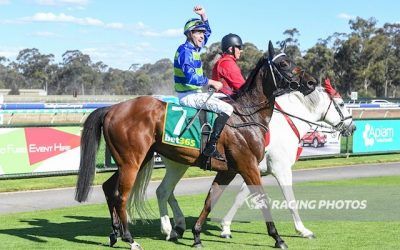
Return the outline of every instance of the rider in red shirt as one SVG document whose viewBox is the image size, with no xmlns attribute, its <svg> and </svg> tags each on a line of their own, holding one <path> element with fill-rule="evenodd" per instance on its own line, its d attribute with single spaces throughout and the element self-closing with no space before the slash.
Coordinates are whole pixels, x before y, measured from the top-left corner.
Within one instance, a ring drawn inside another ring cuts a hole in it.
<svg viewBox="0 0 400 250">
<path fill-rule="evenodd" d="M 212 75 L 212 79 L 219 81 L 223 83 L 223 87 L 220 91 L 227 95 L 231 95 L 241 87 L 245 82 L 245 81 L 241 73 L 241 71 L 236 62 L 237 59 L 239 59 L 242 51 L 243 45 L 241 38 L 238 35 L 230 33 L 222 38 L 221 44 L 221 48 L 223 53 L 221 58 L 216 62 L 213 68 Z"/>
</svg>

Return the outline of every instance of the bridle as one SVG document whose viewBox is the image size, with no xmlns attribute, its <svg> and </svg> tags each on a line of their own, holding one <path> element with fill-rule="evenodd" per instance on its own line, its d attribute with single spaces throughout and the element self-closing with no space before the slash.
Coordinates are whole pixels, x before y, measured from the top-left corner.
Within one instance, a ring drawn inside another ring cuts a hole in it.
<svg viewBox="0 0 400 250">
<path fill-rule="evenodd" d="M 301 69 L 301 73 L 298 81 L 292 79 L 287 76 L 287 74 L 281 72 L 281 71 L 276 64 L 275 61 L 279 58 L 283 56 L 287 57 L 287 55 L 282 52 L 270 59 L 266 53 L 263 57 L 263 60 L 267 63 L 270 70 L 274 85 L 276 89 L 273 93 L 274 98 L 275 97 L 291 92 L 296 91 L 300 91 L 304 95 L 310 94 L 314 89 L 307 88 L 304 84 L 304 76 L 306 71 L 303 69 Z M 255 105 L 245 106 L 240 106 L 243 108 L 252 108 L 266 104 L 263 102 Z M 293 62 L 288 59 L 290 63 L 290 67 L 287 71 L 292 72 L 295 67 Z M 228 94 L 227 98 L 234 102 L 235 102 Z M 277 85 L 277 78 L 281 84 Z M 263 63 L 262 63 L 257 70 L 262 67 Z M 239 114 L 242 115 L 248 115 L 246 114 Z M 255 111 L 257 112 L 261 110 Z"/>
<path fill-rule="evenodd" d="M 331 95 L 330 98 L 330 103 L 322 119 L 323 120 L 325 120 L 327 114 L 333 102 L 333 105 L 340 117 L 340 121 L 335 125 L 333 125 L 333 128 L 337 131 L 343 132 L 345 129 L 343 128 L 344 126 L 345 121 L 349 119 L 352 119 L 352 115 L 347 116 L 345 117 L 342 112 L 338 104 L 335 102 L 333 97 Z"/>
<path fill-rule="evenodd" d="M 300 91 L 304 96 L 310 93 L 315 89 L 310 89 L 304 86 L 304 80 L 305 70 L 301 69 L 301 73 L 298 81 L 293 80 L 279 69 L 275 62 L 279 58 L 283 56 L 287 57 L 287 55 L 282 52 L 270 59 L 266 53 L 263 58 L 268 65 L 273 81 L 274 85 L 276 89 L 273 93 L 274 98 L 275 97 L 291 92 L 296 91 Z M 252 108 L 266 104 L 254 112 L 247 114 L 240 113 L 233 111 L 237 114 L 243 116 L 249 116 L 254 114 L 268 107 L 269 102 L 263 102 L 256 105 L 246 106 L 240 106 L 243 108 Z M 255 122 L 246 122 L 241 124 L 226 124 L 229 126 L 234 128 L 238 128 L 242 127 L 255 125 L 260 127 L 267 131 L 269 131 L 267 127 L 259 123 Z M 290 62 L 290 66 L 287 70 L 291 75 L 295 68 L 294 64 L 291 60 L 287 60 Z M 261 68 L 264 63 L 262 63 L 257 70 Z M 233 101 L 234 101 L 230 96 L 226 96 Z M 280 84 L 277 84 L 277 77 Z M 283 88 L 280 86 L 284 86 Z"/>
<path fill-rule="evenodd" d="M 274 106 L 274 110 L 278 111 L 284 115 L 294 118 L 306 123 L 310 126 L 311 129 L 312 125 L 316 126 L 315 130 L 319 129 L 317 128 L 319 127 L 329 129 L 329 131 L 324 131 L 322 132 L 333 133 L 337 132 L 344 133 L 346 129 L 344 127 L 345 121 L 349 119 L 353 119 L 351 115 L 345 117 L 340 109 L 339 105 L 332 99 L 334 98 L 330 96 L 330 102 L 327 109 L 324 114 L 322 118 L 324 121 L 330 108 L 332 104 L 332 103 L 340 117 L 340 121 L 335 125 L 329 126 L 322 124 L 314 122 L 308 120 L 295 115 L 291 114 L 287 112 L 283 111 L 283 109 L 279 107 L 278 108 Z M 292 128 L 294 131 L 293 127 Z"/>
<path fill-rule="evenodd" d="M 274 96 L 278 96 L 294 91 L 300 91 L 303 95 L 307 95 L 311 93 L 313 89 L 308 88 L 304 80 L 305 70 L 301 69 L 300 73 L 299 80 L 295 80 L 290 77 L 286 74 L 281 71 L 276 64 L 277 59 L 283 56 L 288 57 L 285 53 L 282 52 L 275 56 L 271 59 L 266 55 L 264 56 L 268 63 L 272 76 L 273 81 L 276 88 L 274 92 Z M 291 63 L 287 66 L 290 67 L 285 71 L 292 73 L 296 66 L 292 66 L 295 64 L 291 60 L 287 59 Z M 280 86 L 278 86 L 277 79 L 279 80 Z M 285 87 L 279 87 L 283 85 Z"/>
</svg>

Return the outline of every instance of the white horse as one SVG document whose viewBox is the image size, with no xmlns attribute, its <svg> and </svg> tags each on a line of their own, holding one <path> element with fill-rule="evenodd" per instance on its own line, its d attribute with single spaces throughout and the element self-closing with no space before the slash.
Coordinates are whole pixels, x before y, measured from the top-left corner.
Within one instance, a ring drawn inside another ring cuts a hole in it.
<svg viewBox="0 0 400 250">
<path fill-rule="evenodd" d="M 270 140 L 269 144 L 266 148 L 266 153 L 263 160 L 259 165 L 260 170 L 263 175 L 272 174 L 276 179 L 288 204 L 295 204 L 295 198 L 292 187 L 292 172 L 291 168 L 297 159 L 297 150 L 301 139 L 317 121 L 324 121 L 329 124 L 343 135 L 348 136 L 354 132 L 355 128 L 352 118 L 348 111 L 344 106 L 344 102 L 340 96 L 332 87 L 328 81 L 323 87 L 319 87 L 309 95 L 304 96 L 299 92 L 294 92 L 277 97 L 275 101 L 275 111 L 269 124 L 270 134 Z M 175 186 L 185 173 L 189 166 L 180 164 L 164 158 L 162 159 L 166 168 L 166 174 L 156 192 L 158 201 L 161 220 L 161 230 L 162 234 L 166 235 L 166 240 L 176 240 L 181 237 L 186 228 L 185 219 L 183 214 L 173 193 Z M 222 228 L 221 237 L 227 238 L 231 237 L 230 225 L 235 214 L 238 209 L 243 203 L 249 192 L 244 182 L 236 198 L 234 204 L 221 223 Z M 295 229 L 302 237 L 309 238 L 315 237 L 313 232 L 306 228 L 303 223 L 296 208 L 291 206 L 290 210 L 294 221 Z M 168 214 L 167 201 L 173 212 L 175 226 L 173 229 Z"/>
</svg>

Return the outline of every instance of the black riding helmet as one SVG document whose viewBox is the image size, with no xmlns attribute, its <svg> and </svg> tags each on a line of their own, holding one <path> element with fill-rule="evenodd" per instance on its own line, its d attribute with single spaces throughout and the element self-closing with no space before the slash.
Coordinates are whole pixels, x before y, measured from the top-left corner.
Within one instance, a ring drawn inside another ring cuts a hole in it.
<svg viewBox="0 0 400 250">
<path fill-rule="evenodd" d="M 242 40 L 241 39 L 238 35 L 230 33 L 230 34 L 224 36 L 221 41 L 221 48 L 223 52 L 228 52 L 229 47 L 237 47 L 241 49 L 243 46 Z"/>
</svg>

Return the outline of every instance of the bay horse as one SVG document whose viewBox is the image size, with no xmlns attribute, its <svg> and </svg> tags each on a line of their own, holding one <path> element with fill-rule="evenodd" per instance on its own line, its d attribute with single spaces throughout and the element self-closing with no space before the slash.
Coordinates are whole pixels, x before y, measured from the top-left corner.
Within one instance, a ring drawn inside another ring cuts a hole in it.
<svg viewBox="0 0 400 250">
<path fill-rule="evenodd" d="M 119 235 L 123 241 L 130 243 L 132 249 L 141 249 L 140 245 L 134 240 L 128 228 L 128 216 L 126 208 L 130 195 L 133 195 L 133 201 L 139 216 L 145 215 L 149 212 L 144 205 L 144 198 L 152 167 L 151 160 L 155 152 L 175 162 L 193 166 L 201 166 L 200 151 L 196 149 L 177 147 L 162 143 L 163 126 L 165 115 L 166 103 L 149 96 L 143 96 L 104 108 L 97 109 L 90 114 L 84 123 L 81 140 L 81 157 L 75 197 L 76 201 L 83 202 L 87 199 L 95 173 L 95 158 L 102 131 L 107 145 L 119 169 L 103 184 L 103 190 L 105 194 L 111 218 L 112 232 L 109 237 L 111 247 L 115 244 Z M 258 62 L 245 83 L 233 97 L 235 113 L 231 116 L 221 135 L 217 145 L 218 151 L 225 155 L 226 162 L 211 159 L 212 170 L 218 171 L 215 182 L 222 186 L 229 182 L 238 172 L 254 194 L 264 194 L 258 164 L 264 156 L 264 141 L 263 136 L 268 128 L 268 123 L 273 111 L 275 96 L 287 92 L 298 90 L 306 95 L 314 90 L 318 82 L 312 76 L 299 67 L 283 53 L 276 54 L 270 40 L 268 50 L 268 56 L 264 55 Z M 287 248 L 272 221 L 270 211 L 265 207 L 262 212 L 266 222 L 268 233 L 275 241 L 275 246 L 279 248 Z M 196 223 L 192 231 L 194 235 L 194 246 L 201 246 L 200 234 L 201 230 L 201 223 Z M 198 222 L 204 220 L 207 215 L 202 214 Z"/>
<path fill-rule="evenodd" d="M 274 113 L 269 123 L 269 142 L 265 150 L 265 156 L 259 166 L 262 175 L 267 175 L 272 174 L 276 179 L 288 204 L 295 204 L 295 198 L 292 186 L 292 168 L 298 157 L 298 148 L 300 140 L 311 128 L 320 126 L 319 121 L 323 121 L 331 125 L 332 132 L 337 131 L 344 136 L 350 136 L 355 131 L 355 125 L 351 115 L 344 105 L 344 101 L 338 93 L 331 85 L 329 81 L 325 81 L 325 85 L 317 87 L 315 91 L 306 96 L 297 91 L 289 93 L 276 97 L 275 102 Z M 161 226 L 161 232 L 166 236 L 166 240 L 170 240 L 174 241 L 181 237 L 186 228 L 185 218 L 173 193 L 175 186 L 190 166 L 177 163 L 163 158 L 163 161 L 166 169 L 166 173 L 161 183 L 156 191 L 159 207 Z M 221 221 L 222 231 L 220 236 L 223 238 L 231 238 L 231 233 L 230 226 L 236 212 L 245 201 L 249 194 L 249 191 L 244 182 L 240 190 L 235 199 L 234 203 L 231 208 Z M 304 238 L 314 238 L 314 233 L 305 227 L 300 217 L 297 209 L 293 206 L 289 206 L 293 219 L 296 231 Z M 172 227 L 168 213 L 167 203 L 169 203 L 174 217 L 174 227 Z"/>
</svg>

